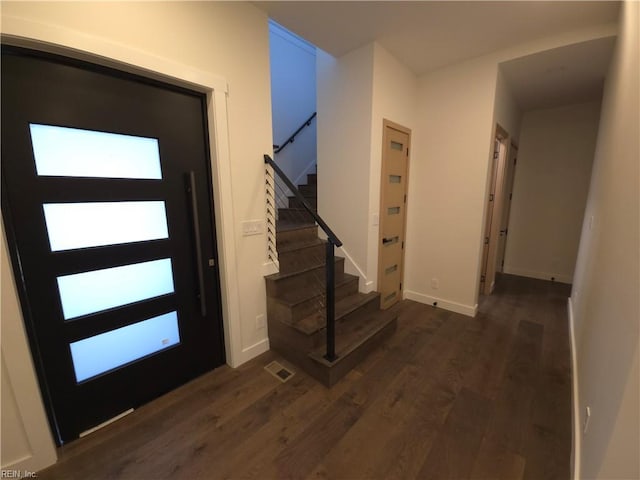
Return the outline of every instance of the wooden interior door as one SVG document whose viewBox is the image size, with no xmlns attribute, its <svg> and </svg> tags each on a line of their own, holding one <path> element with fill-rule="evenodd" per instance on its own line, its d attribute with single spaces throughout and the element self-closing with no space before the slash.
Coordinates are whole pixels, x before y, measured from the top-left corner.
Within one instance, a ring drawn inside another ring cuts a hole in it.
<svg viewBox="0 0 640 480">
<path fill-rule="evenodd" d="M 404 259 L 404 248 L 406 217 L 409 149 L 411 130 L 384 119 L 383 126 L 383 133 L 380 222 L 379 236 L 378 288 L 381 294 L 381 309 L 387 309 L 402 298 L 402 286 Z"/>
<path fill-rule="evenodd" d="M 508 154 L 509 160 L 506 167 L 506 174 L 504 194 L 504 199 L 500 229 L 498 241 L 498 250 L 496 267 L 496 271 L 503 272 L 506 253 L 506 247 L 508 236 L 508 229 L 511 205 L 512 203 L 513 189 L 515 174 L 515 170 L 517 161 L 518 147 L 512 143 Z"/>
<path fill-rule="evenodd" d="M 487 201 L 487 209 L 483 241 L 483 251 L 481 267 L 480 286 L 479 285 L 480 293 L 482 294 L 486 293 L 486 281 L 488 262 L 489 252 L 490 234 L 494 210 L 494 205 L 496 182 L 496 174 L 500 149 L 500 141 L 496 138 L 494 142 L 494 148 L 491 167 L 490 186 Z"/>
<path fill-rule="evenodd" d="M 508 133 L 500 125 L 496 125 L 495 143 L 491 170 L 490 187 L 487 202 L 487 211 L 483 242 L 483 253 L 480 283 L 480 293 L 489 294 L 493 291 L 495 284 L 496 260 L 498 251 L 499 235 L 504 199 L 504 188 L 505 170 L 508 146 Z"/>
</svg>

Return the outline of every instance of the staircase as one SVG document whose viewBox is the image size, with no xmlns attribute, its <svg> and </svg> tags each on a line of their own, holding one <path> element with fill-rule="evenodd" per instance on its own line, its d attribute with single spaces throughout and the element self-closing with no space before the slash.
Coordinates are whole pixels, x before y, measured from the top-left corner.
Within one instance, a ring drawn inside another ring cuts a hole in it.
<svg viewBox="0 0 640 480">
<path fill-rule="evenodd" d="M 335 280 L 336 358 L 333 362 L 326 359 L 325 259 L 326 241 L 318 238 L 318 225 L 295 196 L 288 196 L 288 207 L 278 209 L 278 220 L 276 226 L 276 241 L 280 272 L 266 277 L 268 323 L 270 347 L 291 362 L 324 384 L 330 387 L 357 365 L 364 357 L 396 330 L 397 315 L 391 310 L 379 311 L 379 293 L 374 292 L 366 294 L 358 293 L 358 277 L 344 272 L 344 258 L 335 257 Z M 307 184 L 297 187 L 312 208 L 317 208 L 317 174 L 309 174 Z"/>
</svg>

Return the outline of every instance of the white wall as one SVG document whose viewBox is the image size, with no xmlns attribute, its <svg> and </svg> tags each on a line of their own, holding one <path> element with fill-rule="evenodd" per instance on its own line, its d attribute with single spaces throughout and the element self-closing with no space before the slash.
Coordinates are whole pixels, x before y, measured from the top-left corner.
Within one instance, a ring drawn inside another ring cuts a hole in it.
<svg viewBox="0 0 640 480">
<path fill-rule="evenodd" d="M 568 283 L 572 282 L 590 178 L 600 113 L 600 100 L 588 103 L 526 112 L 523 118 L 515 177 L 504 272 L 525 276 Z"/>
<path fill-rule="evenodd" d="M 482 58 L 449 67 L 424 76 L 420 80 L 418 103 L 419 113 L 410 173 L 406 259 L 405 297 L 426 303 L 437 301 L 439 306 L 470 315 L 475 313 L 478 284 L 478 274 L 488 162 L 493 127 L 492 123 L 497 70 L 497 63 Z M 439 289 L 432 289 L 431 278 L 439 279 Z"/>
<path fill-rule="evenodd" d="M 266 14 L 247 3 L 209 2 L 162 2 L 48 3 L 2 2 L 3 31 L 11 25 L 18 29 L 25 25 L 45 37 L 50 34 L 62 38 L 84 38 L 89 50 L 101 42 L 110 42 L 151 57 L 163 59 L 209 74 L 220 75 L 227 80 L 229 87 L 226 103 L 228 131 L 220 141 L 229 147 L 229 163 L 224 165 L 231 179 L 230 196 L 225 214 L 232 216 L 230 236 L 236 255 L 225 259 L 229 277 L 222 282 L 233 283 L 241 298 L 252 299 L 235 305 L 239 327 L 229 340 L 233 346 L 233 364 L 239 364 L 268 349 L 267 329 L 256 327 L 256 315 L 266 314 L 266 306 L 263 270 L 266 260 L 266 239 L 264 235 L 241 237 L 241 222 L 250 219 L 265 219 L 264 168 L 261 155 L 271 151 L 272 142 L 270 92 L 268 26 Z M 33 371 L 25 362 L 26 342 L 19 354 L 8 354 L 7 337 L 2 336 L 3 359 L 9 371 L 9 379 L 16 393 L 20 384 L 32 382 L 33 376 L 11 377 L 11 371 Z M 6 316 L 3 305 L 3 328 L 20 329 L 23 321 L 18 310 Z M 49 435 L 46 423 L 40 423 L 40 437 Z M 3 278 L 14 278 L 4 263 L 2 267 Z M 3 389 L 2 400 L 9 402 L 11 392 Z M 28 410 L 27 417 L 34 413 Z"/>
<path fill-rule="evenodd" d="M 415 127 L 415 99 L 417 92 L 417 78 L 411 71 L 377 43 L 372 43 L 337 59 L 323 52 L 318 52 L 318 153 L 319 209 L 321 215 L 344 243 L 339 255 L 345 255 L 347 272 L 360 276 L 360 290 L 367 292 L 377 289 L 378 226 L 375 217 L 379 216 L 383 118 L 410 128 Z"/>
<path fill-rule="evenodd" d="M 579 424 L 583 423 L 585 407 L 590 405 L 592 413 L 588 433 L 581 436 L 581 478 L 618 479 L 640 478 L 639 453 L 640 449 L 638 345 L 640 312 L 640 148 L 638 134 L 640 130 L 639 29 L 640 4 L 630 1 L 623 4 L 621 15 L 621 29 L 605 86 L 599 130 L 571 298 L 573 306 L 577 352 L 577 377 L 579 388 Z"/>
<path fill-rule="evenodd" d="M 510 141 L 517 144 L 520 136 L 522 117 L 522 112 L 513 95 L 511 89 L 503 75 L 502 71 L 498 69 L 496 84 L 496 89 L 494 109 L 494 123 L 497 123 L 508 132 Z"/>
<path fill-rule="evenodd" d="M 564 45 L 615 35 L 616 25 L 604 25 L 554 36 L 447 67 L 425 75 L 416 82 L 415 77 L 380 46 L 374 43 L 359 48 L 337 59 L 319 50 L 317 60 L 318 90 L 318 153 L 319 211 L 345 243 L 346 271 L 360 275 L 362 291 L 375 289 L 377 269 L 377 230 L 372 217 L 379 209 L 379 195 L 381 119 L 385 117 L 411 128 L 413 132 L 408 203 L 405 284 L 405 297 L 427 303 L 438 301 L 439 306 L 473 316 L 476 311 L 490 155 L 493 129 L 496 122 L 501 123 L 514 137 L 518 137 L 520 112 L 506 84 L 498 74 L 498 66 L 501 62 Z M 431 278 L 439 279 L 439 289 L 432 289 Z M 368 183 L 362 179 L 368 174 Z"/>
<path fill-rule="evenodd" d="M 279 145 L 285 142 L 316 110 L 316 52 L 314 47 L 277 24 L 271 21 L 269 25 L 273 138 L 273 143 Z M 279 153 L 274 156 L 277 163 L 294 183 L 304 183 L 306 173 L 314 171 L 317 156 L 316 147 L 317 122 L 314 120 L 311 125 L 300 132 L 293 143 L 289 144 Z"/>
<path fill-rule="evenodd" d="M 406 252 L 405 297 L 427 303 L 438 301 L 438 306 L 469 315 L 476 313 L 489 166 L 492 144 L 491 138 L 495 122 L 505 122 L 504 128 L 517 128 L 517 113 L 495 98 L 506 95 L 502 88 L 498 88 L 498 65 L 505 61 L 564 45 L 615 35 L 616 25 L 604 25 L 558 35 L 507 49 L 441 69 L 420 77 L 417 122 L 411 168 L 409 192 L 407 248 Z M 432 288 L 431 278 L 439 279 L 439 289 Z"/>
<path fill-rule="evenodd" d="M 416 128 L 416 116 L 417 112 L 415 100 L 418 92 L 418 77 L 380 45 L 374 42 L 374 58 L 373 81 L 371 137 L 371 149 L 369 190 L 370 188 L 369 203 L 368 252 L 366 268 L 367 280 L 371 286 L 371 290 L 377 290 L 378 258 L 380 245 L 379 240 L 379 227 L 373 219 L 379 219 L 380 211 L 381 170 L 382 158 L 383 120 L 389 120 L 412 130 Z M 409 176 L 411 176 L 411 160 L 416 151 L 413 147 L 409 160 Z"/>
<path fill-rule="evenodd" d="M 487 169 L 487 186 L 493 182 L 492 174 L 495 176 L 495 200 L 493 204 L 492 219 L 489 231 L 484 231 L 481 237 L 490 239 L 487 255 L 487 266 L 484 272 L 486 281 L 485 285 L 489 286 L 490 292 L 494 289 L 498 267 L 499 257 L 498 253 L 502 238 L 499 234 L 503 221 L 506 221 L 509 200 L 506 191 L 509 178 L 513 171 L 513 164 L 510 160 L 512 156 L 512 144 L 517 144 L 520 131 L 521 114 L 520 109 L 512 94 L 511 90 L 499 68 L 497 73 L 493 123 L 494 131 L 491 138 L 496 138 L 499 133 L 507 134 L 509 138 L 502 138 L 500 156 L 495 161 L 495 173 L 493 166 Z M 489 204 L 485 194 L 485 219 Z"/>
<path fill-rule="evenodd" d="M 31 358 L 23 324 L 17 293 L 10 266 L 3 223 L 0 238 L 1 335 L 1 415 L 0 460 L 2 469 L 12 469 L 37 471 L 55 462 L 56 453 L 46 417 Z"/>
<path fill-rule="evenodd" d="M 343 243 L 347 253 L 346 269 L 350 273 L 366 277 L 369 214 L 371 139 L 374 45 L 370 44 L 337 58 L 317 49 L 318 161 L 318 212 Z"/>
</svg>

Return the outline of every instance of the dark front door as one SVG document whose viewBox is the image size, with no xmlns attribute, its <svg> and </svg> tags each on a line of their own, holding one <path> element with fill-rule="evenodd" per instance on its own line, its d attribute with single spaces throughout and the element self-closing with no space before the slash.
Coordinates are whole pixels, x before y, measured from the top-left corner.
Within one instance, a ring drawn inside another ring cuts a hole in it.
<svg viewBox="0 0 640 480">
<path fill-rule="evenodd" d="M 19 49 L 2 48 L 2 209 L 32 352 L 54 432 L 61 443 L 74 439 L 82 432 L 143 403 L 223 363 L 224 355 L 206 126 L 206 101 L 203 95 L 96 66 Z"/>
</svg>

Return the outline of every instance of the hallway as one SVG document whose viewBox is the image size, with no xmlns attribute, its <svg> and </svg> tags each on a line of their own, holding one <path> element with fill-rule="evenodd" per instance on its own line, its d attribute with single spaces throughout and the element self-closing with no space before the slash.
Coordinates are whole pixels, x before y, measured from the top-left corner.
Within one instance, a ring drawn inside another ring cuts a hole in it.
<svg viewBox="0 0 640 480">
<path fill-rule="evenodd" d="M 571 288 L 567 285 L 502 274 L 491 297 L 483 297 L 476 319 L 410 301 L 400 302 L 397 334 L 330 390 L 298 371 L 287 383 L 281 383 L 262 368 L 276 357 L 270 351 L 234 370 L 225 365 L 144 406 L 118 422 L 60 449 L 58 464 L 38 474 L 41 479 L 110 478 L 118 479 L 203 478 L 418 478 L 567 479 L 570 475 L 571 430 L 571 373 L 566 300 Z"/>
</svg>

